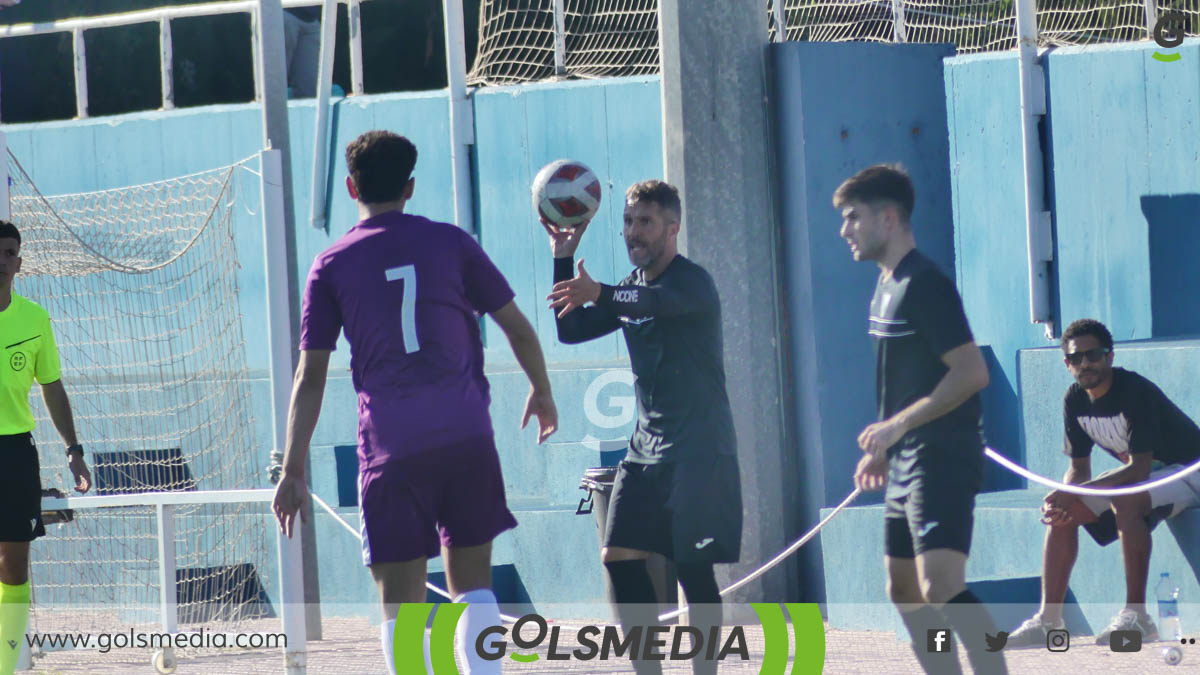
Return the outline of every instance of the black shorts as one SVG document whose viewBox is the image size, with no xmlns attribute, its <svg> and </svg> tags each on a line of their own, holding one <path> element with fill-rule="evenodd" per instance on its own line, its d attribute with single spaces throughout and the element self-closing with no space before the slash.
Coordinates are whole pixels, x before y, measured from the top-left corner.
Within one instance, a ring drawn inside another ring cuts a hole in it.
<svg viewBox="0 0 1200 675">
<path fill-rule="evenodd" d="M 885 554 L 895 558 L 913 558 L 924 551 L 945 548 L 969 554 L 973 528 L 973 512 L 975 497 L 982 484 L 982 444 L 971 439 L 932 443 L 926 441 L 911 443 L 891 456 L 885 504 Z"/>
<path fill-rule="evenodd" d="M 0 456 L 4 459 L 5 469 L 0 475 L 0 542 L 28 542 L 45 534 L 41 511 L 41 497 L 40 466 L 36 447 L 30 433 L 0 436 Z"/>
<path fill-rule="evenodd" d="M 608 547 L 621 547 L 658 553 L 678 563 L 727 563 L 739 561 L 742 527 L 742 505 L 738 464 L 736 456 L 719 456 L 673 463 L 645 464 L 622 461 L 619 466 L 609 507 L 604 543 Z"/>
</svg>

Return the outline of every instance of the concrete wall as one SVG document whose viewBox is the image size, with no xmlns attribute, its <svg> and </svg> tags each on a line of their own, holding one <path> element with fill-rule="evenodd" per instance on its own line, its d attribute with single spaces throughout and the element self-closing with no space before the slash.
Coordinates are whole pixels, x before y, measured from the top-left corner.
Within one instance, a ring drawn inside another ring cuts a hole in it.
<svg viewBox="0 0 1200 675">
<path fill-rule="evenodd" d="M 1074 319 L 1091 316 L 1107 323 L 1117 340 L 1155 339 L 1117 344 L 1117 362 L 1152 377 L 1189 414 L 1200 417 L 1194 383 L 1199 346 L 1183 336 L 1199 334 L 1194 256 L 1200 211 L 1200 43 L 1192 39 L 1179 49 L 1183 59 L 1170 65 L 1152 59 L 1153 43 L 1053 50 L 1044 55 L 1049 109 L 1043 134 L 1050 202 L 1055 227 L 1054 302 L 1057 331 Z M 1069 380 L 1056 342 L 1047 342 L 1040 327 L 1029 324 L 1017 65 L 1013 53 L 954 57 L 944 62 L 957 280 L 975 336 L 992 361 L 992 384 L 984 401 L 989 443 L 1041 475 L 1060 478 L 1068 463 L 1062 453 L 1062 397 Z M 985 494 L 978 499 L 968 580 L 979 596 L 992 603 L 999 627 L 1009 629 L 1036 609 L 1043 527 L 1036 519 L 1044 488 Z M 871 552 L 882 548 L 881 508 L 850 509 L 822 532 L 832 624 L 848 628 L 886 625 L 897 616 L 887 603 L 882 575 L 862 577 L 859 566 L 874 563 Z M 1098 548 L 1084 539 L 1070 590 L 1081 607 L 1068 612 L 1068 627 L 1077 634 L 1101 629 L 1123 601 L 1122 564 L 1116 547 Z M 1200 621 L 1187 598 L 1200 594 L 1200 511 L 1191 511 L 1155 531 L 1150 586 L 1160 571 L 1169 571 L 1184 590 L 1184 623 Z M 1095 470 L 1110 468 L 1111 462 L 1099 458 Z"/>
<path fill-rule="evenodd" d="M 602 464 L 602 451 L 622 446 L 633 426 L 633 398 L 623 341 L 617 336 L 574 347 L 557 344 L 552 316 L 543 303 L 552 278 L 550 253 L 527 196 L 532 177 L 542 165 L 561 156 L 583 160 L 600 176 L 605 190 L 602 206 L 580 251 L 595 278 L 611 282 L 630 268 L 619 240 L 624 189 L 630 182 L 662 175 L 659 89 L 656 77 L 490 89 L 475 94 L 478 237 L 517 292 L 517 303 L 535 324 L 547 354 L 561 418 L 559 432 L 545 446 L 536 446 L 534 429 L 518 430 L 519 416 L 528 386 L 498 328 L 488 322 L 484 329 L 488 373 L 494 390 L 492 411 L 510 502 L 522 526 L 496 541 L 496 562 L 513 564 L 533 603 L 580 603 L 582 615 L 601 616 L 606 610 L 585 605 L 603 600 L 594 517 L 574 515 L 581 492 L 576 488 L 585 468 Z M 261 143 L 261 112 L 253 106 L 222 106 L 67 122 L 3 127 L 10 147 L 45 195 L 86 191 L 153 181 L 232 163 L 256 152 Z M 290 120 L 300 268 L 306 272 L 313 257 L 355 223 L 357 212 L 342 186 L 346 175 L 341 148 L 361 132 L 375 128 L 391 128 L 412 138 L 420 153 L 415 174 L 417 188 L 410 211 L 447 221 L 453 214 L 445 95 L 437 92 L 358 97 L 336 103 L 333 116 L 330 233 L 307 226 L 314 111 L 313 102 L 292 103 Z M 254 422 L 255 487 L 268 487 L 262 468 L 270 446 L 263 260 L 257 179 L 246 173 L 240 185 L 237 231 L 241 301 Z M 332 505 L 339 501 L 335 446 L 356 443 L 356 405 L 349 374 L 349 352 L 343 343 L 333 358 L 324 409 L 313 442 L 314 491 Z M 317 525 L 323 602 L 353 613 L 374 614 L 375 588 L 362 564 L 358 540 L 323 513 Z M 262 545 L 274 559 L 273 533 L 264 530 Z M 356 507 L 338 509 L 357 528 Z"/>
<path fill-rule="evenodd" d="M 790 347 L 795 371 L 795 394 L 801 453 L 805 459 L 804 489 L 811 492 L 809 507 L 835 505 L 852 489 L 851 477 L 860 453 L 854 441 L 862 428 L 876 419 L 874 350 L 866 331 L 868 307 L 879 271 L 875 264 L 856 264 L 839 233 L 841 218 L 830 199 L 841 181 L 873 163 L 900 162 L 911 172 L 917 190 L 914 225 L 919 247 L 953 275 L 954 261 L 941 59 L 952 52 L 946 46 L 788 43 L 771 47 L 775 134 L 789 304 Z"/>
<path fill-rule="evenodd" d="M 1055 232 L 1054 301 L 1057 331 L 1077 318 L 1092 317 L 1105 322 L 1118 340 L 1174 336 L 1200 332 L 1194 288 L 1195 267 L 1187 253 L 1195 243 L 1200 207 L 1200 42 L 1190 41 L 1180 48 L 1183 59 L 1172 64 L 1153 60 L 1154 44 L 1140 43 L 1095 49 L 1066 48 L 1049 51 L 1044 59 L 1048 92 L 1048 114 L 1044 138 Z M 1018 349 L 1048 344 L 1040 327 L 1029 324 L 1017 79 L 1016 58 L 1008 54 L 949 58 L 945 65 L 959 285 L 978 342 L 991 345 L 999 369 L 993 369 L 993 389 L 1003 386 L 998 405 L 988 412 L 992 443 L 1020 446 Z"/>
</svg>

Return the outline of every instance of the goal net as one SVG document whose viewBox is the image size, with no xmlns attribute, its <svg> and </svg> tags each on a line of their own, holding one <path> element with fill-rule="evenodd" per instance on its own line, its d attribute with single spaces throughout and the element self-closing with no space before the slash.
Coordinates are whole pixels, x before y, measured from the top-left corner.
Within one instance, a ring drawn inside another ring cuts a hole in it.
<svg viewBox="0 0 1200 675">
<path fill-rule="evenodd" d="M 75 423 L 93 475 L 93 494 L 107 495 L 258 487 L 258 469 L 239 296 L 237 239 L 233 225 L 235 214 L 247 214 L 236 189 L 246 168 L 244 162 L 183 177 L 131 187 L 59 196 L 43 196 L 12 153 L 8 154 L 11 218 L 21 230 L 23 266 L 14 290 L 44 306 L 51 316 Z M 29 632 L 160 631 L 160 579 L 155 507 L 133 506 L 76 510 L 73 521 L 51 526 L 32 548 L 33 608 Z M 264 504 L 175 506 L 175 590 L 180 630 L 233 630 L 238 624 L 273 613 L 266 596 L 274 558 Z M 36 390 L 30 397 L 38 421 L 35 437 L 41 450 L 43 487 L 73 492 L 61 442 Z"/>
<path fill-rule="evenodd" d="M 657 0 L 561 0 L 563 21 L 561 33 L 563 72 L 556 72 L 555 0 L 483 0 L 480 5 L 478 51 L 467 82 L 472 85 L 500 85 L 549 79 L 556 76 L 590 78 L 655 74 L 659 69 Z"/>
<path fill-rule="evenodd" d="M 783 1 L 788 40 L 953 43 L 959 53 L 1006 50 L 1015 47 L 1017 39 L 1015 2 L 1008 0 L 768 0 L 771 35 L 776 31 L 773 2 Z M 1148 28 L 1145 0 L 1037 0 L 1037 20 L 1040 45 L 1080 45 L 1143 40 L 1152 37 Z M 1200 0 L 1176 0 L 1156 4 L 1159 14 L 1172 9 L 1191 16 L 1189 36 L 1200 32 Z"/>
<path fill-rule="evenodd" d="M 657 0 L 557 0 L 562 6 L 563 25 L 556 29 L 554 0 L 482 0 L 480 7 L 478 51 L 467 82 L 472 85 L 503 85 L 565 77 L 585 78 L 659 73 Z M 775 2 L 782 2 L 788 41 L 862 41 L 954 44 L 959 53 L 1008 50 L 1018 44 L 1014 0 L 763 0 L 763 20 L 772 41 L 777 33 Z M 1082 45 L 1150 39 L 1145 0 L 1037 0 L 1037 17 L 1040 45 Z M 1155 5 L 1159 15 L 1171 9 L 1188 17 L 1188 36 L 1200 35 L 1200 0 L 1161 0 Z"/>
</svg>

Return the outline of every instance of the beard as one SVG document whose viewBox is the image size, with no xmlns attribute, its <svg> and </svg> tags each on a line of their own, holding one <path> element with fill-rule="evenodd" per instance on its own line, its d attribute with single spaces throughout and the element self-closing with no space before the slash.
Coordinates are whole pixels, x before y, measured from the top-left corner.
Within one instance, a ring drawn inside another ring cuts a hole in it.
<svg viewBox="0 0 1200 675">
<path fill-rule="evenodd" d="M 665 245 L 665 239 L 655 242 L 647 242 L 643 241 L 631 242 L 627 242 L 627 251 L 630 262 L 636 267 L 641 269 L 645 269 L 653 266 L 656 261 L 661 258 Z"/>
</svg>

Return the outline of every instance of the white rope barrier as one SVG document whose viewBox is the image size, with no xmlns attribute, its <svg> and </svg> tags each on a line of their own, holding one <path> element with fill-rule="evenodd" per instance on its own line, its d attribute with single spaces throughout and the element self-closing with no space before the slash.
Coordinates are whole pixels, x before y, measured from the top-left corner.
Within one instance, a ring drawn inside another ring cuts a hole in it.
<svg viewBox="0 0 1200 675">
<path fill-rule="evenodd" d="M 761 576 L 776 566 L 813 538 L 821 529 L 861 494 L 861 490 L 857 487 L 828 515 L 814 527 L 769 561 L 740 580 L 720 591 L 720 596 L 726 596 Z M 664 621 L 677 617 L 687 611 L 685 607 L 658 616 L 660 621 Z"/>
<path fill-rule="evenodd" d="M 1181 479 L 1200 470 L 1200 460 L 1173 474 L 1149 482 L 1115 488 L 1096 488 L 1062 483 L 1036 474 L 1004 457 L 989 447 L 985 447 L 985 454 L 1001 466 L 1026 479 L 1050 488 L 1080 495 L 1111 497 L 1140 493 Z M 778 565 L 817 535 L 822 528 L 847 507 L 862 493 L 857 487 L 831 512 L 809 531 L 771 559 L 741 579 L 720 591 L 720 595 L 724 597 L 757 579 Z M 362 535 L 314 492 L 313 499 L 343 526 L 362 541 Z M 666 621 L 677 617 L 686 612 L 686 606 L 658 616 L 659 621 Z M 426 587 L 449 600 L 453 598 L 444 590 L 427 581 Z M 508 622 L 515 622 L 517 618 L 501 614 L 501 618 Z"/>
<path fill-rule="evenodd" d="M 1094 488 L 1081 485 L 1067 484 L 1042 477 L 1013 462 L 989 447 L 985 447 L 985 452 L 988 457 L 1005 468 L 1022 477 L 1050 488 L 1074 494 L 1104 497 L 1112 497 L 1139 493 L 1174 482 L 1200 470 L 1200 460 L 1175 473 L 1160 478 L 1153 481 L 1115 488 Z"/>
</svg>

